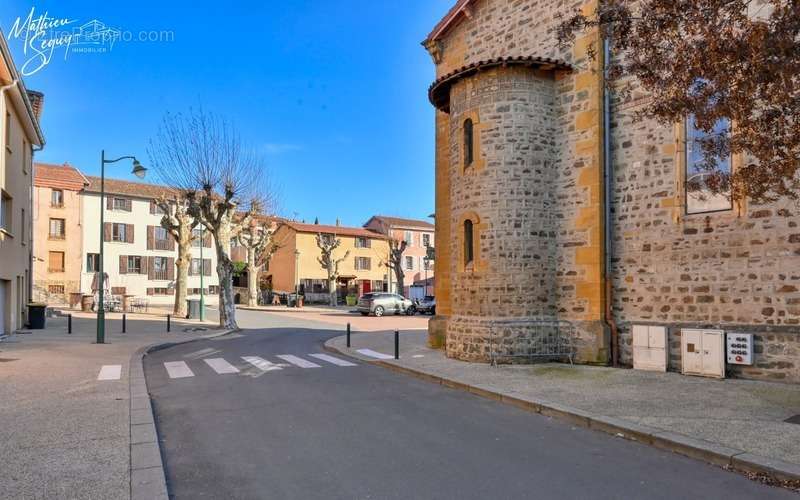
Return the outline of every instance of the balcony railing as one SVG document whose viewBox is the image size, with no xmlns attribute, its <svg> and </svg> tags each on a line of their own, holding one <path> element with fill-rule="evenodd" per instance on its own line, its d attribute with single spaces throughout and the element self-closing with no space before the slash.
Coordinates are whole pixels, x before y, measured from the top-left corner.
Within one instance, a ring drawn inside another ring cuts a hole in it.
<svg viewBox="0 0 800 500">
<path fill-rule="evenodd" d="M 65 234 L 56 234 L 50 233 L 49 235 L 49 239 L 52 240 L 65 240 Z"/>
<path fill-rule="evenodd" d="M 165 269 L 161 271 L 154 271 L 153 274 L 153 280 L 168 280 L 168 273 Z"/>
<path fill-rule="evenodd" d="M 162 240 L 157 239 L 153 241 L 154 245 L 154 249 L 157 250 L 165 250 L 169 251 L 173 249 L 172 245 L 172 241 L 168 239 Z"/>
</svg>

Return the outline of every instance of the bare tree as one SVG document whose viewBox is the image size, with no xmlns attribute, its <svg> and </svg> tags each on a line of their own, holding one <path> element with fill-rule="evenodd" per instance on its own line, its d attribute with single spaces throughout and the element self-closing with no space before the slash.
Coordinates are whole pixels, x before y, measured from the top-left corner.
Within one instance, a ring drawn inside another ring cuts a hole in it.
<svg viewBox="0 0 800 500">
<path fill-rule="evenodd" d="M 175 295 L 174 314 L 178 317 L 185 317 L 187 313 L 186 305 L 188 273 L 192 258 L 191 251 L 192 244 L 196 238 L 194 231 L 199 221 L 189 214 L 189 205 L 184 194 L 175 194 L 171 201 L 164 196 L 154 201 L 164 214 L 161 220 L 160 224 L 176 241 L 178 252 L 178 257 L 175 264 L 177 269 L 175 284 Z"/>
<path fill-rule="evenodd" d="M 404 272 L 402 267 L 403 255 L 407 247 L 407 242 L 401 239 L 389 238 L 389 253 L 386 267 L 393 271 L 395 275 L 399 295 L 404 293 Z"/>
<path fill-rule="evenodd" d="M 232 239 L 237 238 L 243 227 L 249 226 L 253 216 L 265 208 L 271 209 L 275 198 L 273 189 L 268 180 L 267 172 L 253 148 L 246 147 L 233 127 L 226 122 L 202 110 L 191 110 L 186 114 L 167 114 L 163 120 L 157 136 L 148 149 L 151 163 L 164 183 L 185 191 L 188 204 L 188 214 L 195 218 L 213 235 L 217 260 L 217 274 L 219 282 L 219 323 L 222 328 L 237 329 L 232 279 L 234 268 L 230 253 Z"/>
<path fill-rule="evenodd" d="M 617 91 L 623 100 L 630 96 L 631 82 L 637 82 L 649 94 L 634 117 L 651 117 L 668 126 L 688 118 L 694 120 L 695 127 L 707 135 L 699 141 L 704 157 L 701 168 L 707 172 L 705 185 L 713 193 L 729 192 L 733 198 L 749 197 L 757 201 L 771 201 L 784 196 L 794 200 L 800 198 L 800 39 L 800 2 L 791 0 L 600 0 L 592 11 L 576 14 L 560 23 L 557 34 L 561 47 L 572 45 L 576 32 L 595 31 L 609 43 L 613 57 L 607 62 L 607 87 Z M 717 158 L 726 158 L 738 153 L 746 153 L 755 159 L 731 173 L 718 168 Z M 595 61 L 600 55 L 591 46 L 587 55 Z"/>
<path fill-rule="evenodd" d="M 254 221 L 252 224 L 242 229 L 238 236 L 239 243 L 245 248 L 247 253 L 246 259 L 246 266 L 248 277 L 248 306 L 257 306 L 258 288 L 258 273 L 261 268 L 268 263 L 272 256 L 279 247 L 273 240 L 273 231 L 263 224 L 259 224 Z"/>
<path fill-rule="evenodd" d="M 349 249 L 341 258 L 337 259 L 333 255 L 335 250 L 341 245 L 341 240 L 334 235 L 318 233 L 316 237 L 316 243 L 322 254 L 317 259 L 321 266 L 327 273 L 327 277 L 330 299 L 330 306 L 337 306 L 336 287 L 336 283 L 340 274 L 339 271 L 339 266 L 349 255 Z"/>
</svg>

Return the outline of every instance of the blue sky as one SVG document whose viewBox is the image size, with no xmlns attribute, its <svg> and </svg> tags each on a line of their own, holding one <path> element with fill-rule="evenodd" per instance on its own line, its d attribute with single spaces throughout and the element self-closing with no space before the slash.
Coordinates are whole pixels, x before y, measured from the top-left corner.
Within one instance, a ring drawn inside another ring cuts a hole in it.
<svg viewBox="0 0 800 500">
<path fill-rule="evenodd" d="M 234 122 L 246 140 L 260 149 L 273 180 L 280 188 L 282 214 L 332 224 L 338 216 L 345 225 L 361 225 L 374 213 L 424 218 L 434 209 L 433 111 L 425 93 L 433 77 L 433 64 L 420 43 L 455 0 L 307 0 L 248 2 L 174 2 L 42 1 L 34 4 L 15 0 L 4 0 L 0 6 L 0 24 L 7 38 L 16 17 L 25 18 L 32 8 L 53 18 L 69 18 L 77 26 L 94 19 L 137 36 L 140 31 L 172 31 L 174 41 L 118 42 L 109 53 L 78 54 L 56 49 L 48 66 L 25 78 L 27 86 L 46 94 L 42 125 L 48 144 L 37 156 L 37 160 L 54 163 L 69 162 L 88 174 L 97 174 L 101 148 L 111 155 L 137 154 L 146 163 L 146 148 L 165 111 L 182 111 L 198 104 Z M 7 40 L 19 67 L 29 56 L 24 56 L 22 39 Z M 130 178 L 128 166 L 121 166 L 110 176 Z"/>
</svg>

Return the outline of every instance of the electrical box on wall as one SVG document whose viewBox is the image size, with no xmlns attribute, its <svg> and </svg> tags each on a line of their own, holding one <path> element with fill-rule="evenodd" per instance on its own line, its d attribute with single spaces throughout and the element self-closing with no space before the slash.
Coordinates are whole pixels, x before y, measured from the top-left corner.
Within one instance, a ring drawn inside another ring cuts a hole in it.
<svg viewBox="0 0 800 500">
<path fill-rule="evenodd" d="M 692 375 L 721 378 L 725 378 L 725 332 L 717 330 L 681 329 L 682 373 Z"/>
<path fill-rule="evenodd" d="M 753 334 L 735 333 L 729 333 L 726 335 L 727 343 L 727 361 L 729 364 L 744 365 L 753 365 L 753 352 L 754 338 Z"/>
<path fill-rule="evenodd" d="M 633 355 L 634 369 L 665 372 L 668 364 L 667 331 L 666 327 L 661 326 L 633 325 L 632 329 L 633 337 Z"/>
</svg>

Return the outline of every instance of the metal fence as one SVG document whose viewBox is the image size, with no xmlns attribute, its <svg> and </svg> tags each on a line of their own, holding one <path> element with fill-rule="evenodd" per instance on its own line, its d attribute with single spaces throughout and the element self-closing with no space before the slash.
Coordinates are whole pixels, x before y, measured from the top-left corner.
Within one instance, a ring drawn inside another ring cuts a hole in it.
<svg viewBox="0 0 800 500">
<path fill-rule="evenodd" d="M 577 336 L 577 329 L 571 322 L 554 318 L 537 318 L 521 320 L 498 320 L 490 323 L 490 359 L 493 366 L 503 363 L 510 363 L 524 361 L 530 362 L 541 359 L 562 360 L 567 359 L 572 365 L 575 354 L 575 340 Z"/>
</svg>

